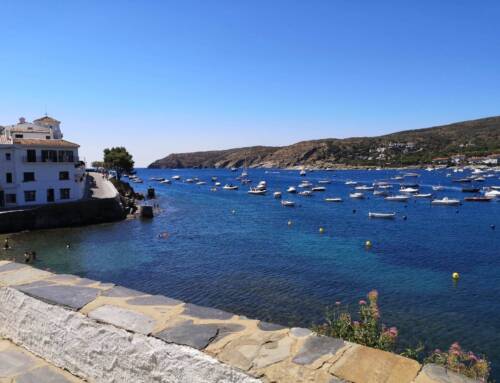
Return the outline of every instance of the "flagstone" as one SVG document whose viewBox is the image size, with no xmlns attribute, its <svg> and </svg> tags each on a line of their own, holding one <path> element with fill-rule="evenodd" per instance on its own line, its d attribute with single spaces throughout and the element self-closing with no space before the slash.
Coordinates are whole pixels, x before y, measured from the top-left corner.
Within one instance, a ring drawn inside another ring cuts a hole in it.
<svg viewBox="0 0 500 383">
<path fill-rule="evenodd" d="M 151 333 L 156 325 L 156 321 L 152 318 L 144 314 L 113 305 L 103 305 L 89 312 L 88 316 L 93 319 L 103 322 L 115 325 L 115 326 L 123 328 L 127 330 L 147 335 Z"/>
<path fill-rule="evenodd" d="M 21 286 L 17 287 L 16 289 L 23 292 L 28 295 L 42 300 L 48 303 L 64 306 L 77 311 L 87 304 L 96 299 L 100 292 L 100 290 L 95 288 L 67 285 L 52 285 L 50 286 L 33 287 L 33 288 Z"/>
</svg>

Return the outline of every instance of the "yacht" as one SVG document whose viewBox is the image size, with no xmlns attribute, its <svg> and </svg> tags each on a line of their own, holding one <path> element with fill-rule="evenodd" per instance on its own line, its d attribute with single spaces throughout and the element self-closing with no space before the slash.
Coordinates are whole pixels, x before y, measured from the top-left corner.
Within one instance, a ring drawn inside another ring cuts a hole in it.
<svg viewBox="0 0 500 383">
<path fill-rule="evenodd" d="M 186 179 L 185 182 L 188 183 L 194 183 L 194 180 L 190 178 L 188 179 Z"/>
<path fill-rule="evenodd" d="M 490 190 L 484 193 L 485 197 L 490 197 L 494 198 L 496 197 L 500 197 L 500 190 Z"/>
<path fill-rule="evenodd" d="M 238 190 L 238 186 L 230 184 L 226 184 L 223 188 L 225 190 Z"/>
<path fill-rule="evenodd" d="M 215 184 L 213 185 L 217 186 L 221 186 L 221 182 L 215 182 Z"/>
<path fill-rule="evenodd" d="M 389 193 L 387 191 L 383 190 L 374 190 L 373 193 L 374 196 L 384 196 L 384 197 L 389 195 Z"/>
<path fill-rule="evenodd" d="M 420 190 L 418 188 L 406 187 L 402 187 L 400 190 L 400 192 L 405 193 L 416 193 Z"/>
<path fill-rule="evenodd" d="M 298 193 L 299 195 L 304 196 L 312 196 L 312 192 L 308 190 L 304 190 L 306 191 L 302 191 Z"/>
<path fill-rule="evenodd" d="M 160 184 L 171 184 L 171 181 L 167 179 L 166 179 L 162 181 L 160 181 Z"/>
<path fill-rule="evenodd" d="M 436 205 L 446 205 L 453 206 L 460 205 L 460 200 L 456 199 L 452 199 L 447 197 L 445 197 L 441 199 L 435 199 L 431 201 L 431 204 Z"/>
<path fill-rule="evenodd" d="M 196 182 L 196 185 L 204 185 L 207 183 L 204 181 L 200 181 Z"/>
<path fill-rule="evenodd" d="M 180 180 L 181 177 L 179 175 L 175 175 L 171 177 L 173 180 Z"/>
<path fill-rule="evenodd" d="M 373 186 L 361 185 L 360 186 L 356 186 L 355 189 L 355 190 L 359 190 L 370 191 L 374 190 L 374 187 Z"/>
<path fill-rule="evenodd" d="M 306 181 L 298 185 L 299 188 L 311 188 L 312 186 L 312 184 L 310 182 Z"/>
</svg>

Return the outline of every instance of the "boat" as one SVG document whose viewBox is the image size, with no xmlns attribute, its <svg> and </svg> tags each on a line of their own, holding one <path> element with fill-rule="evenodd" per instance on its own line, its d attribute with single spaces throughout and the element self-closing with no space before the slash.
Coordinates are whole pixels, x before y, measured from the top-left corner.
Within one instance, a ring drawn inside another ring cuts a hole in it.
<svg viewBox="0 0 500 383">
<path fill-rule="evenodd" d="M 388 201 L 403 202 L 407 202 L 409 198 L 407 195 L 394 195 L 392 196 L 388 196 L 384 198 L 384 199 Z"/>
<path fill-rule="evenodd" d="M 230 169 L 232 172 L 236 172 L 238 169 L 239 168 L 233 167 Z"/>
<path fill-rule="evenodd" d="M 217 192 L 218 191 L 217 187 L 211 187 L 210 190 L 212 192 Z"/>
<path fill-rule="evenodd" d="M 204 185 L 207 183 L 204 181 L 200 181 L 196 182 L 196 185 Z"/>
<path fill-rule="evenodd" d="M 186 179 L 185 182 L 188 183 L 194 183 L 194 180 L 190 178 L 188 179 Z"/>
<path fill-rule="evenodd" d="M 265 195 L 267 191 L 267 190 L 264 189 L 252 188 L 246 193 L 253 195 Z"/>
<path fill-rule="evenodd" d="M 221 186 L 221 182 L 215 182 L 215 184 L 213 185 L 217 186 Z"/>
<path fill-rule="evenodd" d="M 171 177 L 173 180 L 179 180 L 182 178 L 178 175 L 175 175 Z"/>
<path fill-rule="evenodd" d="M 357 199 L 364 199 L 365 197 L 363 193 L 359 192 L 354 192 L 356 193 L 350 193 L 349 196 L 350 198 Z"/>
<path fill-rule="evenodd" d="M 238 186 L 230 184 L 226 184 L 223 188 L 225 190 L 238 190 Z"/>
<path fill-rule="evenodd" d="M 374 196 L 388 196 L 388 192 L 384 190 L 374 190 L 373 193 Z"/>
<path fill-rule="evenodd" d="M 440 191 L 444 190 L 444 186 L 438 185 L 436 186 L 432 186 L 432 189 L 435 191 Z"/>
<path fill-rule="evenodd" d="M 461 191 L 465 193 L 477 193 L 481 190 L 478 188 L 470 187 L 472 188 L 462 188 L 462 190 Z"/>
<path fill-rule="evenodd" d="M 304 182 L 300 184 L 297 186 L 300 188 L 311 188 L 312 186 L 313 185 L 309 182 Z"/>
<path fill-rule="evenodd" d="M 274 192 L 273 195 L 274 198 L 278 199 L 282 198 L 282 193 L 278 191 L 279 192 Z"/>
<path fill-rule="evenodd" d="M 357 185 L 357 182 L 355 181 L 349 180 L 345 182 L 345 185 Z"/>
<path fill-rule="evenodd" d="M 250 179 L 242 179 L 241 182 L 243 184 L 248 184 L 252 182 Z"/>
<path fill-rule="evenodd" d="M 324 199 L 326 202 L 343 202 L 342 198 L 338 197 L 328 197 Z"/>
<path fill-rule="evenodd" d="M 356 186 L 355 189 L 356 190 L 360 190 L 369 191 L 374 190 L 374 187 L 373 186 L 361 185 L 360 186 Z"/>
<path fill-rule="evenodd" d="M 494 198 L 496 197 L 500 197 L 500 190 L 490 190 L 486 192 L 485 192 L 484 196 L 486 197 L 490 197 Z"/>
<path fill-rule="evenodd" d="M 452 182 L 457 183 L 468 183 L 472 182 L 472 179 L 470 178 L 463 178 L 459 179 L 453 179 Z"/>
<path fill-rule="evenodd" d="M 137 177 L 133 179 L 132 182 L 135 183 L 143 183 L 143 180 Z"/>
<path fill-rule="evenodd" d="M 171 181 L 167 179 L 166 179 L 162 181 L 160 181 L 160 184 L 171 184 Z"/>
<path fill-rule="evenodd" d="M 393 187 L 393 185 L 388 184 L 384 184 L 382 185 L 377 185 L 379 189 L 389 189 Z"/>
<path fill-rule="evenodd" d="M 491 189 L 500 191 L 500 186 L 490 186 Z"/>
<path fill-rule="evenodd" d="M 312 192 L 308 190 L 304 190 L 306 191 L 302 191 L 298 193 L 299 195 L 304 196 L 312 196 Z"/>
<path fill-rule="evenodd" d="M 318 184 L 330 184 L 333 182 L 330 180 L 320 180 L 319 179 Z"/>
<path fill-rule="evenodd" d="M 403 174 L 404 179 L 405 178 L 414 177 L 419 177 L 421 176 L 417 173 L 407 173 Z"/>
<path fill-rule="evenodd" d="M 395 176 L 390 179 L 394 180 L 403 180 L 403 177 L 401 176 Z"/>
<path fill-rule="evenodd" d="M 302 169 L 299 174 L 301 176 L 306 176 L 307 173 L 306 172 L 304 169 Z"/>
<path fill-rule="evenodd" d="M 315 186 L 317 187 L 313 187 L 311 190 L 314 192 L 326 191 L 326 188 L 322 186 Z"/>
<path fill-rule="evenodd" d="M 486 178 L 482 177 L 478 177 L 474 178 L 475 181 L 480 182 L 485 182 L 486 180 Z"/>
<path fill-rule="evenodd" d="M 212 176 L 211 179 L 213 182 L 217 181 L 218 178 L 216 176 Z"/>
<path fill-rule="evenodd" d="M 368 214 L 369 218 L 377 218 L 390 219 L 394 219 L 396 215 L 396 213 L 395 212 L 389 213 L 383 213 L 369 212 Z"/>
<path fill-rule="evenodd" d="M 297 191 L 295 187 L 291 186 L 286 190 L 288 193 L 296 193 Z"/>
<path fill-rule="evenodd" d="M 419 189 L 410 187 L 404 187 L 400 189 L 400 192 L 405 193 L 416 193 L 420 190 Z"/>
<path fill-rule="evenodd" d="M 267 182 L 265 181 L 260 181 L 256 187 L 255 189 L 258 190 L 266 190 L 267 188 Z"/>
<path fill-rule="evenodd" d="M 432 194 L 430 193 L 419 193 L 412 195 L 416 198 L 431 198 L 432 196 Z"/>
<path fill-rule="evenodd" d="M 418 189 L 420 187 L 419 184 L 413 183 L 402 183 L 400 186 L 403 188 L 416 188 Z"/>
<path fill-rule="evenodd" d="M 282 202 L 281 200 L 281 205 L 285 207 L 293 207 L 295 206 L 295 202 L 287 200 L 283 200 Z"/>
<path fill-rule="evenodd" d="M 431 204 L 436 205 L 442 205 L 455 206 L 460 204 L 460 200 L 456 199 L 448 198 L 449 197 L 445 197 L 441 199 L 435 199 L 431 201 Z"/>
<path fill-rule="evenodd" d="M 465 196 L 464 201 L 471 202 L 489 202 L 494 198 L 490 197 L 486 197 L 476 196 L 474 197 L 466 197 Z"/>
</svg>

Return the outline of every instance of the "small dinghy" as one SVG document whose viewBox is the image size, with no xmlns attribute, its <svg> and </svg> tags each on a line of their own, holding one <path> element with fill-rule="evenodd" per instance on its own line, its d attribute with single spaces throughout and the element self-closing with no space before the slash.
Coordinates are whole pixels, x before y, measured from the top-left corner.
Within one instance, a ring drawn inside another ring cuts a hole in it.
<svg viewBox="0 0 500 383">
<path fill-rule="evenodd" d="M 332 197 L 330 198 L 325 198 L 325 201 L 328 202 L 343 202 L 342 198 L 338 197 Z"/>
<path fill-rule="evenodd" d="M 388 201 L 403 202 L 407 202 L 409 198 L 407 195 L 394 195 L 392 196 L 388 196 L 384 198 L 384 199 Z"/>
<path fill-rule="evenodd" d="M 354 192 L 356 193 L 350 193 L 349 196 L 350 198 L 357 199 L 364 199 L 365 197 L 363 193 L 359 192 Z"/>
<path fill-rule="evenodd" d="M 223 188 L 225 190 L 238 190 L 238 186 L 230 184 L 226 184 Z"/>
<path fill-rule="evenodd" d="M 308 190 L 304 191 L 297 193 L 302 196 L 306 196 L 308 197 L 312 196 L 312 192 Z"/>
<path fill-rule="evenodd" d="M 283 200 L 282 202 L 281 200 L 281 205 L 285 207 L 293 207 L 295 206 L 295 202 L 287 200 Z"/>
<path fill-rule="evenodd" d="M 383 213 L 369 212 L 368 214 L 369 218 L 375 218 L 390 219 L 394 219 L 396 215 L 396 213 L 395 212 L 389 213 Z"/>
<path fill-rule="evenodd" d="M 287 190 L 288 193 L 292 193 L 292 194 L 297 192 L 296 188 L 292 186 L 290 186 Z"/>
<path fill-rule="evenodd" d="M 417 198 L 431 198 L 432 196 L 432 194 L 430 193 L 421 193 L 417 194 L 414 194 L 414 197 Z"/>
<path fill-rule="evenodd" d="M 273 196 L 275 199 L 279 199 L 282 198 L 282 193 L 280 192 L 275 192 L 274 191 Z"/>
<path fill-rule="evenodd" d="M 460 205 L 460 200 L 456 199 L 452 199 L 447 197 L 445 197 L 441 199 L 435 199 L 431 201 L 431 204 L 436 205 L 444 205 L 453 206 Z"/>
<path fill-rule="evenodd" d="M 266 190 L 266 189 L 255 188 L 251 188 L 247 193 L 251 195 L 265 195 L 267 191 Z"/>
<path fill-rule="evenodd" d="M 160 184 L 171 184 L 171 181 L 167 179 L 166 179 L 162 181 L 160 181 Z"/>
</svg>

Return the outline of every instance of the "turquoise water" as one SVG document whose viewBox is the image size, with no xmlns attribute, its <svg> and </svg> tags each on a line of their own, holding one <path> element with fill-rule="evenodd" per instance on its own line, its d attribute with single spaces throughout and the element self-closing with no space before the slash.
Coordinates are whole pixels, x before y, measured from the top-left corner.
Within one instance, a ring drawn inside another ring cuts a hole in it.
<svg viewBox="0 0 500 383">
<path fill-rule="evenodd" d="M 144 191 L 149 184 L 155 186 L 162 212 L 151 221 L 133 220 L 81 228 L 25 233 L 12 236 L 16 253 L 32 248 L 39 254 L 38 267 L 116 283 L 151 293 L 164 295 L 287 325 L 309 326 L 321 321 L 326 306 L 338 301 L 355 305 L 371 288 L 379 291 L 383 322 L 399 327 L 402 346 L 422 341 L 430 347 L 446 348 L 457 339 L 465 348 L 486 354 L 493 362 L 497 380 L 500 363 L 500 203 L 465 203 L 458 207 L 431 206 L 428 200 L 411 200 L 407 203 L 389 202 L 371 195 L 365 200 L 348 199 L 351 188 L 343 183 L 348 179 L 367 182 L 391 178 L 397 171 L 356 171 L 312 172 L 305 178 L 312 181 L 328 178 L 333 180 L 324 193 L 316 193 L 312 198 L 284 195 L 300 204 L 295 208 L 283 208 L 272 196 L 273 191 L 296 185 L 302 180 L 296 171 L 249 170 L 252 181 L 267 180 L 270 191 L 267 196 L 249 196 L 245 185 L 238 191 L 209 192 L 210 186 L 175 182 L 171 185 L 161 185 L 149 178 L 179 174 L 184 178 L 197 177 L 208 182 L 214 174 L 222 183 L 233 182 L 238 174 L 225 170 L 141 170 L 137 172 L 146 182 L 133 187 Z M 444 171 L 434 172 L 419 171 L 421 178 L 408 178 L 402 182 L 422 184 L 422 192 L 432 192 L 430 185 L 442 184 L 447 188 L 436 196 L 462 197 L 466 196 Z M 396 220 L 369 220 L 368 211 L 397 212 Z M 327 196 L 342 196 L 344 203 L 327 203 L 322 200 Z M 478 186 L 499 185 L 499 174 Z M 457 284 L 452 281 L 451 275 L 455 270 L 462 276 Z M 369 251 L 363 246 L 366 240 L 372 241 L 373 247 Z M 157 238 L 161 232 L 168 232 L 168 238 Z M 319 234 L 319 227 L 324 227 L 325 233 Z"/>
</svg>

